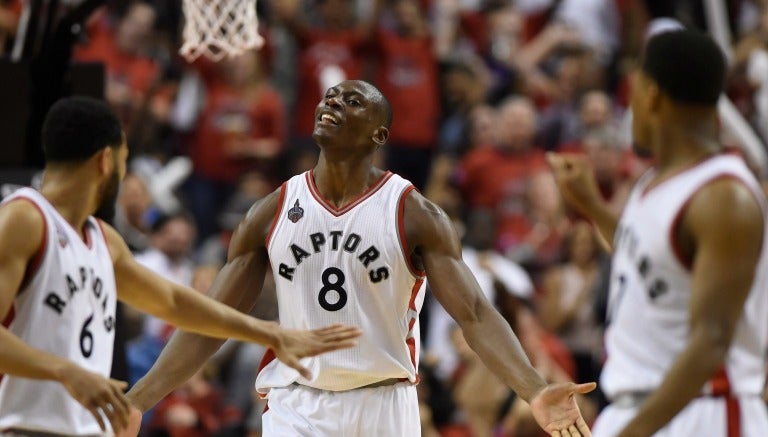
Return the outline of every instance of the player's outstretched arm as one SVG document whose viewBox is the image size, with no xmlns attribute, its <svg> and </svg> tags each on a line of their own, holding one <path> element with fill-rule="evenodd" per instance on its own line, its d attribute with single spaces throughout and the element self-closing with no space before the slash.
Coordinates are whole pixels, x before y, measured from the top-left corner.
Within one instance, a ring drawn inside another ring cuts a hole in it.
<svg viewBox="0 0 768 437">
<path fill-rule="evenodd" d="M 593 169 L 586 157 L 570 154 L 547 153 L 547 160 L 552 170 L 559 189 L 565 201 L 569 206 L 585 216 L 594 224 L 603 240 L 608 246 L 612 245 L 614 234 L 618 225 L 619 218 L 608 206 L 600 195 Z"/>
<path fill-rule="evenodd" d="M 657 390 L 647 399 L 634 419 L 620 435 L 624 437 L 652 435 L 664 426 L 701 392 L 703 386 L 723 365 L 734 332 L 750 290 L 761 251 L 764 230 L 762 212 L 756 200 L 745 186 L 733 180 L 726 179 L 711 183 L 696 194 L 685 212 L 679 229 L 678 242 L 685 252 L 691 255 L 692 265 L 691 296 L 689 306 L 690 328 L 689 343 L 675 361 Z"/>
<path fill-rule="evenodd" d="M 243 314 L 251 310 L 261 290 L 267 266 L 267 258 L 264 241 L 276 209 L 279 196 L 274 193 L 255 205 L 238 227 L 231 240 L 227 263 L 219 273 L 209 292 L 210 299 L 189 288 L 175 286 L 140 268 L 127 253 L 122 261 L 114 254 L 119 293 L 126 293 L 120 297 L 129 304 L 165 319 L 183 329 L 211 336 L 258 342 L 272 348 L 278 359 L 309 377 L 308 371 L 299 364 L 299 358 L 353 346 L 360 333 L 356 328 L 334 326 L 314 331 L 289 331 L 280 329 L 276 323 L 259 320 Z M 190 378 L 224 342 L 186 332 L 176 332 L 148 374 L 138 382 L 128 395 L 134 404 L 144 412 L 173 389 Z"/>
<path fill-rule="evenodd" d="M 576 405 L 574 394 L 592 391 L 596 384 L 547 384 L 530 363 L 519 341 L 509 325 L 484 296 L 471 272 L 461 258 L 461 247 L 459 239 L 450 220 L 441 209 L 417 193 L 411 192 L 406 200 L 404 218 L 407 246 L 414 249 L 411 255 L 415 265 L 424 268 L 433 294 L 460 326 L 467 342 L 483 361 L 487 367 L 532 406 L 534 415 L 542 428 L 554 435 L 566 430 L 571 436 L 589 435 L 589 431 Z"/>
<path fill-rule="evenodd" d="M 114 430 L 119 430 L 127 426 L 129 404 L 122 392 L 128 385 L 124 382 L 112 380 L 84 369 L 64 358 L 29 346 L 5 327 L 0 326 L 0 374 L 7 374 L 26 378 L 58 381 L 67 389 L 71 396 L 92 413 L 102 430 L 107 430 L 99 412 L 104 411 Z M 0 319 L 4 319 L 10 310 L 14 300 L 21 287 L 28 267 L 44 242 L 44 218 L 29 201 L 18 200 L 7 204 L 0 208 L 0 277 Z"/>
</svg>

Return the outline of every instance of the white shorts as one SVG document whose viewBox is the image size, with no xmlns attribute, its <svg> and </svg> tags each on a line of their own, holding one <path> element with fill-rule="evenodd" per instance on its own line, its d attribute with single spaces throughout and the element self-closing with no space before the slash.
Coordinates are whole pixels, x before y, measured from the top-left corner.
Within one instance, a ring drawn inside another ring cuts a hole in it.
<svg viewBox="0 0 768 437">
<path fill-rule="evenodd" d="M 262 417 L 263 437 L 275 437 L 299 436 L 306 437 L 348 437 L 367 436 L 388 437 L 421 436 L 418 402 L 416 387 L 409 381 L 386 386 L 336 392 L 315 389 L 299 385 L 270 389 L 267 398 L 267 409 Z"/>
<path fill-rule="evenodd" d="M 663 428 L 653 435 L 657 437 L 705 436 L 710 437 L 763 437 L 768 436 L 768 414 L 766 410 L 766 405 L 758 396 L 750 396 L 731 400 L 731 407 L 727 403 L 726 398 L 720 397 L 707 397 L 697 398 L 689 404 Z M 621 407 L 610 405 L 599 414 L 591 432 L 594 437 L 615 437 L 635 416 L 639 407 Z"/>
</svg>

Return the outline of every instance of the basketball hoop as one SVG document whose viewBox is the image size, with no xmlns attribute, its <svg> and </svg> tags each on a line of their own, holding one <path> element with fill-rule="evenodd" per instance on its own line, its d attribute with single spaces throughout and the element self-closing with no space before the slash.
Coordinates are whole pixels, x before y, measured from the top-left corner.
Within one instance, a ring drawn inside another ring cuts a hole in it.
<svg viewBox="0 0 768 437">
<path fill-rule="evenodd" d="M 256 12 L 256 0 L 183 0 L 183 10 L 185 17 L 185 23 L 183 31 L 183 38 L 184 42 L 179 53 L 191 62 L 203 55 L 214 61 L 218 61 L 227 56 L 236 56 L 250 49 L 259 49 L 264 43 L 264 39 L 258 34 L 258 22 Z"/>
</svg>

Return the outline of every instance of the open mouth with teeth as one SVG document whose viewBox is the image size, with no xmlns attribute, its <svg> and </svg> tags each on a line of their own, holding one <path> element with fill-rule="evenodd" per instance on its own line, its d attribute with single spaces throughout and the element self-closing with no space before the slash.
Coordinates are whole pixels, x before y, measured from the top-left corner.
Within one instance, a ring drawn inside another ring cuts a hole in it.
<svg viewBox="0 0 768 437">
<path fill-rule="evenodd" d="M 339 124 L 339 119 L 334 115 L 330 113 L 324 113 L 319 116 L 318 120 L 320 124 L 340 125 Z"/>
</svg>

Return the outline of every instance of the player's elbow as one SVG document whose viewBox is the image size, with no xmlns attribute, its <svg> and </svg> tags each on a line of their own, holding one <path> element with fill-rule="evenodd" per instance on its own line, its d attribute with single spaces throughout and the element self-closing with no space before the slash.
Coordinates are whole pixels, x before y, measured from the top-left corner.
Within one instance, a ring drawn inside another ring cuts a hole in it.
<svg viewBox="0 0 768 437">
<path fill-rule="evenodd" d="M 482 323 L 485 318 L 488 311 L 494 311 L 493 309 L 483 295 L 479 294 L 470 301 L 464 311 L 456 318 L 457 323 L 463 328 L 469 326 Z"/>
</svg>

